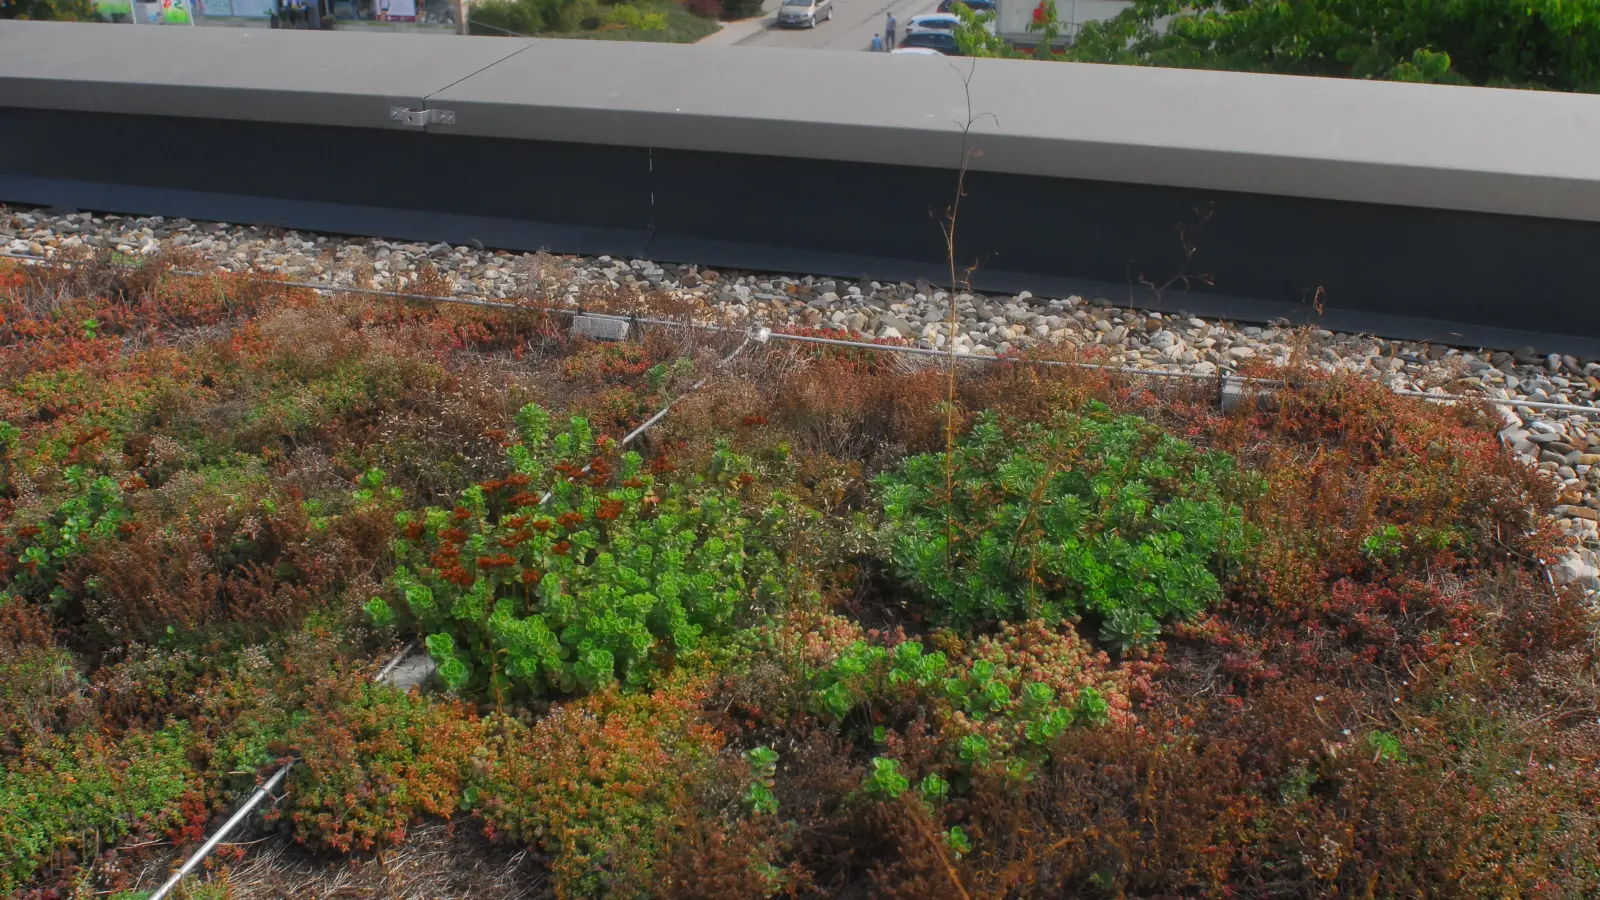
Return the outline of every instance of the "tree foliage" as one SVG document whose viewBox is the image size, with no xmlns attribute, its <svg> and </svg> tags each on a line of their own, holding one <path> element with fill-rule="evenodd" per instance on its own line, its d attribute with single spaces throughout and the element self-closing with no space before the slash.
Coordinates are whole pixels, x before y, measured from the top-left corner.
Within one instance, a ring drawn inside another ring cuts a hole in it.
<svg viewBox="0 0 1600 900">
<path fill-rule="evenodd" d="M 1085 23 L 1069 50 L 1049 57 L 1071 61 L 1128 64 L 1585 92 L 1600 91 L 1600 5 L 1570 0 L 1170 0 L 1136 0 L 1133 6 L 1110 20 Z M 1054 18 L 1053 4 L 1040 4 L 1047 21 Z"/>
<path fill-rule="evenodd" d="M 93 0 L 0 0 L 0 19 L 75 21 L 93 21 L 96 17 Z"/>
</svg>

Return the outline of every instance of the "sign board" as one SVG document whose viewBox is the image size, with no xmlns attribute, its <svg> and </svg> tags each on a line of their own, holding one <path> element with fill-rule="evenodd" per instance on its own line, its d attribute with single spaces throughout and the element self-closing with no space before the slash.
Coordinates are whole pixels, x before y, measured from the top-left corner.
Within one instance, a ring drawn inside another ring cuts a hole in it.
<svg viewBox="0 0 1600 900">
<path fill-rule="evenodd" d="M 403 21 L 408 22 L 417 20 L 417 0 L 375 0 L 379 21 Z"/>
<path fill-rule="evenodd" d="M 193 25 L 191 0 L 161 0 L 159 21 L 163 24 Z"/>
<path fill-rule="evenodd" d="M 151 0 L 147 3 L 142 0 L 135 0 L 127 6 L 137 24 L 161 24 L 191 26 L 195 23 L 191 12 L 194 0 Z"/>
</svg>

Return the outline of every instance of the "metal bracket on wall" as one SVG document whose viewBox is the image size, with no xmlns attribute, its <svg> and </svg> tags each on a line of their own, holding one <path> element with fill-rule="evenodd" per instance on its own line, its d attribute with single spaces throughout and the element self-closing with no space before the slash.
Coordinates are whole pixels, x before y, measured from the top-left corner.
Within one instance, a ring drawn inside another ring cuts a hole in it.
<svg viewBox="0 0 1600 900">
<path fill-rule="evenodd" d="M 433 109 L 415 110 L 402 107 L 391 107 L 390 119 L 410 126 L 421 127 L 431 124 L 453 125 L 456 121 L 456 113 L 451 110 Z"/>
</svg>

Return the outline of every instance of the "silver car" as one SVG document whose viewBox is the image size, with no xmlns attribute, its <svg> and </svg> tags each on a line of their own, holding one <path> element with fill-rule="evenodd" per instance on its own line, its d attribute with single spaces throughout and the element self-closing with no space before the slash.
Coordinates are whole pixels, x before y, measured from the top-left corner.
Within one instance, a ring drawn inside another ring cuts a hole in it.
<svg viewBox="0 0 1600 900">
<path fill-rule="evenodd" d="M 784 0 L 778 11 L 776 22 L 781 27 L 814 27 L 820 22 L 831 19 L 833 10 L 833 0 Z"/>
</svg>

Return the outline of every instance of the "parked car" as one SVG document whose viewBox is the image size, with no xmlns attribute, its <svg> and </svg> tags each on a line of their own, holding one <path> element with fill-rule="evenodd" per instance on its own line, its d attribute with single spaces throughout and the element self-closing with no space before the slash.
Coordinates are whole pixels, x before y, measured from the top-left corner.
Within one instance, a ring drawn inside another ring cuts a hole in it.
<svg viewBox="0 0 1600 900">
<path fill-rule="evenodd" d="M 921 31 L 937 31 L 952 32 L 960 22 L 959 16 L 949 13 L 932 13 L 934 14 L 917 15 L 908 20 L 905 31 L 907 35 Z"/>
<path fill-rule="evenodd" d="M 909 55 L 938 56 L 944 56 L 945 54 L 937 50 L 925 47 L 902 47 L 891 51 L 892 54 Z"/>
<path fill-rule="evenodd" d="M 784 0 L 778 11 L 776 21 L 780 27 L 814 27 L 820 22 L 831 19 L 833 11 L 833 0 Z"/>
<path fill-rule="evenodd" d="M 937 13 L 953 13 L 953 8 L 956 3 L 963 3 L 975 12 L 994 12 L 997 7 L 997 0 L 941 0 L 937 8 Z"/>
<path fill-rule="evenodd" d="M 907 35 L 914 33 L 931 31 L 953 34 L 960 23 L 960 19 L 957 15 L 949 13 L 935 13 L 912 17 L 908 22 L 906 31 Z M 991 34 L 995 33 L 993 20 L 983 24 L 984 29 Z"/>
<path fill-rule="evenodd" d="M 926 30 L 908 34 L 902 39 L 899 46 L 903 48 L 927 48 L 948 56 L 961 55 L 954 34 L 946 31 Z"/>
</svg>

